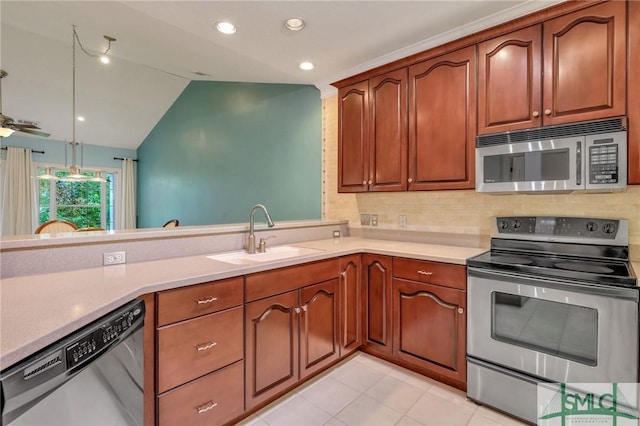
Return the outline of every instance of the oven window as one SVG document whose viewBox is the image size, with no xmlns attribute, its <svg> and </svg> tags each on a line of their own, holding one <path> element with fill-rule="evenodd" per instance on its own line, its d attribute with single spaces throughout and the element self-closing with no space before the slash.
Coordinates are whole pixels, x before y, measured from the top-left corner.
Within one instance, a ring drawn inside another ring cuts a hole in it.
<svg viewBox="0 0 640 426">
<path fill-rule="evenodd" d="M 598 319 L 597 310 L 585 307 L 499 292 L 492 292 L 492 338 L 496 340 L 522 347 L 535 350 L 570 360 L 593 366 L 597 365 L 597 331 Z"/>
</svg>

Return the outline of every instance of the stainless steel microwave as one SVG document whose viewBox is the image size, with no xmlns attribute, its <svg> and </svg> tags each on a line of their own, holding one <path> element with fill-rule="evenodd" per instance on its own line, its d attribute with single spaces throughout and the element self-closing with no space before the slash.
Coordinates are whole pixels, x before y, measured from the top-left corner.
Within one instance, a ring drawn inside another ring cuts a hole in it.
<svg viewBox="0 0 640 426">
<path fill-rule="evenodd" d="M 575 191 L 606 192 L 627 188 L 627 142 L 626 117 L 546 127 L 534 129 L 479 136 L 476 140 L 476 191 L 481 192 L 505 193 L 516 192 L 571 192 Z"/>
</svg>

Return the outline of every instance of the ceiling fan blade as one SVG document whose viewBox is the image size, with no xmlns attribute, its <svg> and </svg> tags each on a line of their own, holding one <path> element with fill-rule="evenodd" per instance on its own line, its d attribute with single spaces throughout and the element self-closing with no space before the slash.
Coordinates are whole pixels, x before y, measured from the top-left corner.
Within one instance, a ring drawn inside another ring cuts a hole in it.
<svg viewBox="0 0 640 426">
<path fill-rule="evenodd" d="M 20 123 L 10 122 L 11 123 L 6 123 L 13 126 L 14 126 L 19 129 L 39 129 L 41 128 L 33 124 L 24 124 Z"/>
<path fill-rule="evenodd" d="M 15 129 L 16 131 L 34 135 L 44 137 L 48 137 L 51 135 L 48 133 L 36 130 L 24 128 L 19 128 L 19 127 Z"/>
</svg>

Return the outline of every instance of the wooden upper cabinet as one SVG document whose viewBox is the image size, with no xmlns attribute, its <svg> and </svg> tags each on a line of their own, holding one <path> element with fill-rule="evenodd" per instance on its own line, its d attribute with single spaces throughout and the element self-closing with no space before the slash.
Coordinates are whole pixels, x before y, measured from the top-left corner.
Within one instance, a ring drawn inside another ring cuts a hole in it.
<svg viewBox="0 0 640 426">
<path fill-rule="evenodd" d="M 416 64 L 409 67 L 409 190 L 460 189 L 474 188 L 476 111 L 476 61 L 475 46 L 466 48 Z"/>
<path fill-rule="evenodd" d="M 626 2 L 612 1 L 548 21 L 544 23 L 544 92 L 543 96 L 544 114 L 544 125 L 556 124 L 624 115 L 626 110 L 625 94 L 626 86 Z"/>
<path fill-rule="evenodd" d="M 629 120 L 628 147 L 628 184 L 640 184 L 640 72 L 637 71 L 640 67 L 640 2 L 635 1 L 628 4 L 629 17 L 629 51 L 628 76 L 628 116 Z"/>
<path fill-rule="evenodd" d="M 541 88 L 542 78 L 541 60 L 542 56 L 541 25 L 537 25 L 493 39 L 478 44 L 478 134 L 484 134 L 542 126 L 542 114 L 541 110 L 542 96 Z"/>
<path fill-rule="evenodd" d="M 483 134 L 626 115 L 626 2 L 613 1 L 599 4 L 571 13 L 478 44 L 478 133 Z"/>
<path fill-rule="evenodd" d="M 338 192 L 363 192 L 368 191 L 369 170 L 369 159 L 368 155 L 369 149 L 369 85 L 368 80 L 339 89 L 339 117 L 338 124 L 339 128 L 338 165 Z"/>
<path fill-rule="evenodd" d="M 370 100 L 370 110 L 369 153 L 370 163 L 368 184 L 370 191 L 398 191 L 407 189 L 407 69 L 403 68 L 374 78 L 369 80 Z"/>
</svg>

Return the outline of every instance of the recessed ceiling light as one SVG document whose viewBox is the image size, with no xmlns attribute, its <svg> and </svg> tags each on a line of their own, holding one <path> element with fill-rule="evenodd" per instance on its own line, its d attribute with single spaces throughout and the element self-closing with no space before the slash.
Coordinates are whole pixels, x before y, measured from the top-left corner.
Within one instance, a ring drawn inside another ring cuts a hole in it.
<svg viewBox="0 0 640 426">
<path fill-rule="evenodd" d="M 85 121 L 85 117 L 83 116 L 77 116 L 77 120 L 83 122 Z"/>
<path fill-rule="evenodd" d="M 304 19 L 300 18 L 290 18 L 286 20 L 284 24 L 285 28 L 291 31 L 299 31 L 303 29 L 305 25 Z"/>
<path fill-rule="evenodd" d="M 216 24 L 216 26 L 217 30 L 222 33 L 225 34 L 232 34 L 236 32 L 236 28 L 235 25 L 227 21 L 221 21 Z"/>
<path fill-rule="evenodd" d="M 299 64 L 299 68 L 306 71 L 314 69 L 315 65 L 311 62 L 305 61 L 306 62 L 302 62 Z"/>
</svg>

